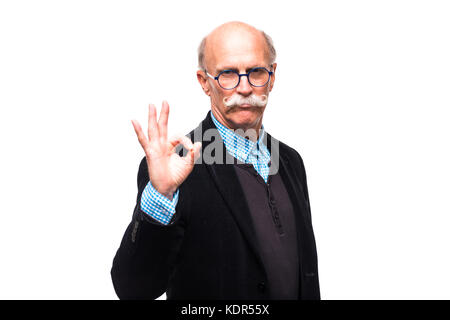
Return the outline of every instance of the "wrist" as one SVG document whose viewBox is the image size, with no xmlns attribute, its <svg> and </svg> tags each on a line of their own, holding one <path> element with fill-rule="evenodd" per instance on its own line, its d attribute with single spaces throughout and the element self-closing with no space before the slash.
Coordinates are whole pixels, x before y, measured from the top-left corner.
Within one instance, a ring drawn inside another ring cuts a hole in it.
<svg viewBox="0 0 450 320">
<path fill-rule="evenodd" d="M 153 185 L 154 189 L 162 195 L 170 200 L 174 199 L 173 198 L 174 193 L 176 192 L 176 188 L 166 187 L 157 186 Z"/>
<path fill-rule="evenodd" d="M 172 201 L 173 199 L 174 192 L 170 192 L 162 193 L 160 192 L 162 195 Z"/>
</svg>

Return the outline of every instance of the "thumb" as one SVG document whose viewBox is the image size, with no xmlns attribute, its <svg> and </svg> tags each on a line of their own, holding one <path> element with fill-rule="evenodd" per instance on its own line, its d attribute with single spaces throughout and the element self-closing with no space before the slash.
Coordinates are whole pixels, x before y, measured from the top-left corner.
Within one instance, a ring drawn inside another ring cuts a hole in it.
<svg viewBox="0 0 450 320">
<path fill-rule="evenodd" d="M 202 145 L 201 142 L 196 142 L 193 144 L 193 148 L 190 150 L 191 156 L 191 158 L 192 162 L 196 162 L 196 160 L 200 157 L 201 145 Z"/>
</svg>

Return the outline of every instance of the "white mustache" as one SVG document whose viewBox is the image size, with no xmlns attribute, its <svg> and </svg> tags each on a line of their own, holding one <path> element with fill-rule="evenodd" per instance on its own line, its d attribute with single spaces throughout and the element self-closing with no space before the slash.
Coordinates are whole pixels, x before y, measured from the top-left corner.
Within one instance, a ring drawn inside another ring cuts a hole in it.
<svg viewBox="0 0 450 320">
<path fill-rule="evenodd" d="M 247 97 L 243 97 L 243 96 L 237 93 L 236 93 L 232 95 L 233 96 L 223 98 L 223 102 L 226 107 L 230 108 L 236 106 L 240 106 L 246 104 L 253 106 L 260 107 L 265 107 L 267 104 L 268 96 L 266 95 L 256 96 L 258 95 L 253 94 Z"/>
</svg>

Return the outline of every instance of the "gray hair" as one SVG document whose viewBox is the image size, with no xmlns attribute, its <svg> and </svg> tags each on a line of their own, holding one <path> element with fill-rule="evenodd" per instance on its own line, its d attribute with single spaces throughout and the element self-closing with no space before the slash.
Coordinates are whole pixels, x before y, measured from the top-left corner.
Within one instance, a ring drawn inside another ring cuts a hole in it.
<svg viewBox="0 0 450 320">
<path fill-rule="evenodd" d="M 276 51 L 273 42 L 272 38 L 267 34 L 264 31 L 260 30 L 266 42 L 267 47 L 269 56 L 269 65 L 271 65 L 275 62 L 276 58 Z M 205 70 L 205 51 L 207 36 L 205 36 L 202 40 L 198 48 L 198 65 L 199 69 L 204 70 Z"/>
</svg>

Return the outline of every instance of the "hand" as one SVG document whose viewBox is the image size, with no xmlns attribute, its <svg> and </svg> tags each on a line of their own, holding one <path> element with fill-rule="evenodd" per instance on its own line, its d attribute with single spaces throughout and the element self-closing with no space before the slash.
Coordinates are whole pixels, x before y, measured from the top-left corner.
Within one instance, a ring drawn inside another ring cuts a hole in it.
<svg viewBox="0 0 450 320">
<path fill-rule="evenodd" d="M 169 110 L 169 104 L 164 100 L 161 110 L 158 122 L 156 120 L 156 107 L 152 104 L 149 105 L 148 127 L 148 140 L 143 132 L 141 126 L 136 120 L 131 120 L 140 144 L 145 152 L 149 176 L 151 182 L 154 188 L 160 193 L 170 199 L 172 199 L 173 194 L 180 185 L 186 179 L 193 169 L 194 163 L 198 157 L 200 152 L 201 143 L 197 141 L 194 145 L 190 139 L 185 136 L 177 136 L 167 140 L 167 129 Z M 184 157 L 180 157 L 175 151 L 175 147 L 180 143 L 190 152 Z"/>
</svg>

